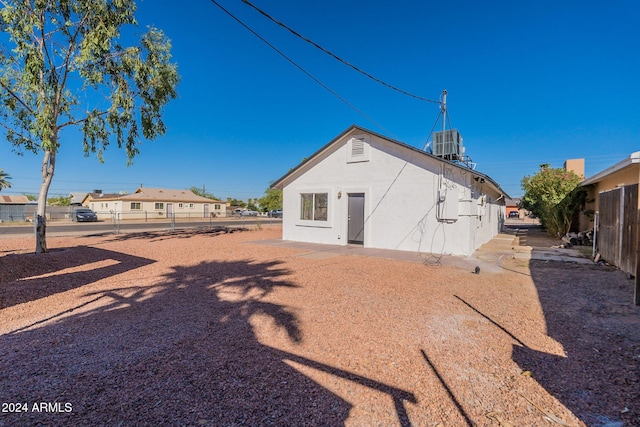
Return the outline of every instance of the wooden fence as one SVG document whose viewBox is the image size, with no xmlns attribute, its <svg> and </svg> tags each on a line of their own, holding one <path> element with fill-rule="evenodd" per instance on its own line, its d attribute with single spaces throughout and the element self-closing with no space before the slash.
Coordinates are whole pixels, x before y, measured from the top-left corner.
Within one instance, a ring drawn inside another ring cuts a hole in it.
<svg viewBox="0 0 640 427">
<path fill-rule="evenodd" d="M 638 229 L 638 184 L 634 184 L 599 193 L 598 212 L 599 210 L 597 241 L 598 250 L 602 258 L 625 272 L 635 276 L 637 271 Z"/>
</svg>

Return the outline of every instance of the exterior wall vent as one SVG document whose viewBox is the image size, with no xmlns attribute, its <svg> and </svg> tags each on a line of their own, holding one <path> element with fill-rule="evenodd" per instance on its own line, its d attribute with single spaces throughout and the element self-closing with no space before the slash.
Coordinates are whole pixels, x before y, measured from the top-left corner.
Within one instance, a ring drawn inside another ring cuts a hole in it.
<svg viewBox="0 0 640 427">
<path fill-rule="evenodd" d="M 349 163 L 364 162 L 369 161 L 369 143 L 365 137 L 360 136 L 358 137 L 354 137 L 348 140 L 347 149 L 347 162 Z"/>
<path fill-rule="evenodd" d="M 351 155 L 352 157 L 363 156 L 364 154 L 364 141 L 361 139 L 355 139 L 355 137 L 352 141 L 352 150 Z"/>
</svg>

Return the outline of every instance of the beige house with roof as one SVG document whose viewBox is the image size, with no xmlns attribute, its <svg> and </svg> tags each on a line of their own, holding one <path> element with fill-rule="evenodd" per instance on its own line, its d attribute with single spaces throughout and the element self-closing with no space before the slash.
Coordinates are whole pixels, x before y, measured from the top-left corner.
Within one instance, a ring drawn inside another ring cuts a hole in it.
<svg viewBox="0 0 640 427">
<path fill-rule="evenodd" d="M 145 220 L 166 218 L 173 214 L 178 218 L 201 218 L 226 217 L 226 206 L 225 202 L 206 198 L 195 194 L 189 190 L 179 190 L 155 188 L 140 188 L 133 193 L 124 195 L 89 194 L 82 204 L 95 211 L 100 219 L 111 219 L 115 215 L 124 220 L 132 219 Z"/>
</svg>

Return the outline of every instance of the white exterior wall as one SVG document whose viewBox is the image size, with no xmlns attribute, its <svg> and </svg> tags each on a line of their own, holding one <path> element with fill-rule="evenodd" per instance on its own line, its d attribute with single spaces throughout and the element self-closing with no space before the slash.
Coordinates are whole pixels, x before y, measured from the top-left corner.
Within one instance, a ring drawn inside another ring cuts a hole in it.
<svg viewBox="0 0 640 427">
<path fill-rule="evenodd" d="M 487 194 L 485 206 L 478 206 L 483 185 L 472 181 L 472 171 L 464 170 L 365 134 L 369 144 L 366 155 L 367 161 L 349 163 L 350 143 L 336 144 L 330 154 L 309 160 L 311 168 L 283 188 L 283 239 L 287 240 L 346 245 L 348 228 L 348 193 L 365 193 L 364 247 L 368 247 L 442 254 L 469 255 L 479 246 L 489 240 L 499 231 L 504 214 L 504 208 L 495 203 L 498 193 Z M 328 221 L 304 221 L 300 219 L 301 205 L 301 193 L 328 193 Z M 438 203 L 438 193 L 443 194 L 445 203 Z M 347 141 L 355 134 L 346 134 L 343 141 Z M 444 216 L 451 217 L 450 220 L 438 220 Z M 478 210 L 484 215 L 478 217 Z"/>
<path fill-rule="evenodd" d="M 111 219 L 111 211 L 115 211 L 117 202 L 111 200 L 111 201 L 92 200 L 85 205 L 95 212 L 100 220 L 106 220 Z"/>
</svg>

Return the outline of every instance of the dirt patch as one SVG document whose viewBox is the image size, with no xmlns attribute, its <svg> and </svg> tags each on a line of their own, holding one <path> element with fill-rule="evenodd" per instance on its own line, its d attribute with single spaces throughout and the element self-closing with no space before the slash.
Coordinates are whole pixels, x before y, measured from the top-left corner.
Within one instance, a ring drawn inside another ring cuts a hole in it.
<svg viewBox="0 0 640 427">
<path fill-rule="evenodd" d="M 640 347 L 639 308 L 632 305 L 633 282 L 612 268 L 540 261 L 504 260 L 502 272 L 473 274 L 467 269 L 349 255 L 315 259 L 302 256 L 303 250 L 249 243 L 281 236 L 279 227 L 232 233 L 192 233 L 48 239 L 53 252 L 39 256 L 23 253 L 33 245 L 31 239 L 0 239 L 0 402 L 27 403 L 26 412 L 0 414 L 0 425 L 277 425 L 370 425 L 457 426 L 544 425 L 553 420 L 571 425 L 640 425 Z M 47 411 L 34 410 L 40 402 L 50 403 Z"/>
</svg>

